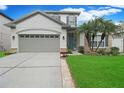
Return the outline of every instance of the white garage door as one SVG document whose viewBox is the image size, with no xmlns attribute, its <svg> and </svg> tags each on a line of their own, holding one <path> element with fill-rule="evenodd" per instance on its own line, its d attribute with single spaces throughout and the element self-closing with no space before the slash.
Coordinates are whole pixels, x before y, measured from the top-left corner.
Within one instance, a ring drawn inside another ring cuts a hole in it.
<svg viewBox="0 0 124 93">
<path fill-rule="evenodd" d="M 35 34 L 29 34 L 31 35 L 27 34 L 23 34 L 19 35 L 19 52 L 59 52 L 60 48 L 60 38 L 59 37 L 61 36 L 57 35 L 52 35 L 44 34 L 46 35 L 40 34 L 41 35 L 37 34 L 39 35 Z"/>
</svg>

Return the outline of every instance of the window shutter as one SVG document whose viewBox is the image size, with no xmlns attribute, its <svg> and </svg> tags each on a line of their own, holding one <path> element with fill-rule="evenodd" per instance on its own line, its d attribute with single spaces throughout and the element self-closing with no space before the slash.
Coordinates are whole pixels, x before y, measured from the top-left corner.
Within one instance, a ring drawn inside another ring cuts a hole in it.
<svg viewBox="0 0 124 93">
<path fill-rule="evenodd" d="M 69 16 L 67 16 L 67 23 L 69 26 Z"/>
<path fill-rule="evenodd" d="M 77 17 L 75 17 L 75 26 L 77 26 Z"/>
</svg>

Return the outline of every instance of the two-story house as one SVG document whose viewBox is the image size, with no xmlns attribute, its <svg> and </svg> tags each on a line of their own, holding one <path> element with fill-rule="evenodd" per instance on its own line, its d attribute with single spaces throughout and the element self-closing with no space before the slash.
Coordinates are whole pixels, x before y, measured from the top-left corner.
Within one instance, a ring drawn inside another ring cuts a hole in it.
<svg viewBox="0 0 124 93">
<path fill-rule="evenodd" d="M 74 49 L 76 46 L 76 38 L 75 34 L 77 26 L 77 17 L 80 13 L 81 12 L 65 11 L 41 11 L 37 10 L 39 11 L 35 11 L 19 19 L 6 24 L 6 26 L 10 27 L 11 29 L 11 49 L 13 49 L 17 51 L 18 52 L 57 52 L 64 51 L 68 48 Z"/>
</svg>

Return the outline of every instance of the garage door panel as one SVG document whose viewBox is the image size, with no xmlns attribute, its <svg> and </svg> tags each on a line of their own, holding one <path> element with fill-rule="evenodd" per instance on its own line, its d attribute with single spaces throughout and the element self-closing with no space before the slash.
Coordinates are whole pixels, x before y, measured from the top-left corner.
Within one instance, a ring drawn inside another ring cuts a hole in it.
<svg viewBox="0 0 124 93">
<path fill-rule="evenodd" d="M 58 38 L 55 38 L 56 34 L 55 37 L 53 34 L 54 38 L 53 39 L 52 35 L 48 35 L 44 35 L 44 38 L 39 36 L 40 37 L 36 37 L 36 35 L 34 35 L 34 38 L 31 38 L 29 35 L 29 38 L 27 38 L 24 36 L 23 38 L 19 37 L 19 51 L 22 52 L 59 52 L 60 46 L 59 34 L 58 36 L 57 34 Z M 52 37 L 50 39 L 50 36 Z"/>
</svg>

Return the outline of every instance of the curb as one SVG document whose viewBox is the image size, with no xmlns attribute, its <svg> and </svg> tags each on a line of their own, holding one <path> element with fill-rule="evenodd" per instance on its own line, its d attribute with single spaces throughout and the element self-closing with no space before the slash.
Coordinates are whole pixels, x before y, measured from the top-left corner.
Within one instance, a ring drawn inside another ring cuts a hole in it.
<svg viewBox="0 0 124 93">
<path fill-rule="evenodd" d="M 66 63 L 66 58 L 61 58 L 61 70 L 62 76 L 63 88 L 75 88 L 75 86 L 70 72 L 68 66 L 67 61 Z"/>
</svg>

